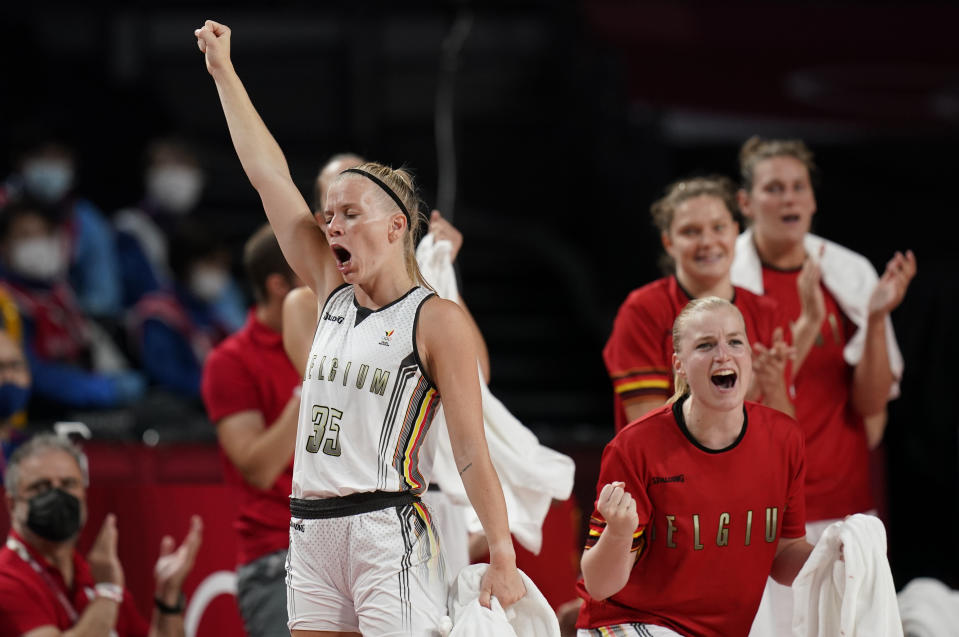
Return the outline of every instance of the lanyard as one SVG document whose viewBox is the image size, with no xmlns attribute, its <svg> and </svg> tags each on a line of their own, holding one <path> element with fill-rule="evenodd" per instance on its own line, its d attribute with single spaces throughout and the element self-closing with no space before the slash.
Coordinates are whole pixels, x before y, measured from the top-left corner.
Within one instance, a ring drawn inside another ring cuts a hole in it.
<svg viewBox="0 0 959 637">
<path fill-rule="evenodd" d="M 68 598 L 64 594 L 61 588 L 53 579 L 50 575 L 30 554 L 24 545 L 19 541 L 12 537 L 7 537 L 6 546 L 13 551 L 31 567 L 34 571 L 38 573 L 49 587 L 56 595 L 59 601 L 67 613 L 70 620 L 71 624 L 76 624 L 79 616 Z"/>
</svg>

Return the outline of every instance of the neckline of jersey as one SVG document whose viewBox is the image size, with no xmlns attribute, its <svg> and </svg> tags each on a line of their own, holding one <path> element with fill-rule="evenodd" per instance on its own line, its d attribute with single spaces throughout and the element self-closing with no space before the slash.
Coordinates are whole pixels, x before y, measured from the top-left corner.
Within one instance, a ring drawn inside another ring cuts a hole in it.
<svg viewBox="0 0 959 637">
<path fill-rule="evenodd" d="M 358 302 L 355 293 L 355 289 L 353 292 L 353 304 L 358 312 L 362 311 L 366 315 L 381 312 L 402 301 L 421 286 L 415 285 L 401 296 L 387 304 L 377 309 L 371 309 L 361 305 Z"/>
<path fill-rule="evenodd" d="M 673 404 L 672 410 L 675 421 L 680 430 L 690 443 L 705 453 L 714 454 L 721 454 L 735 449 L 743 439 L 746 433 L 748 425 L 748 415 L 744 403 L 743 408 L 743 425 L 739 435 L 730 445 L 721 449 L 711 449 L 706 447 L 696 440 L 689 430 L 685 420 L 682 408 L 683 403 L 689 398 L 689 394 L 685 394 Z"/>
</svg>

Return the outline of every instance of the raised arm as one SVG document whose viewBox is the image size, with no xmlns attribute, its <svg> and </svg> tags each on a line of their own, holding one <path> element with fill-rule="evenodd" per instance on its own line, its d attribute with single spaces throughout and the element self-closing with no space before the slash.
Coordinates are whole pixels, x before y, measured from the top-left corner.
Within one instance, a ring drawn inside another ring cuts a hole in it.
<svg viewBox="0 0 959 637">
<path fill-rule="evenodd" d="M 164 536 L 161 541 L 160 553 L 154 568 L 155 596 L 157 607 L 154 611 L 150 628 L 149 637 L 184 637 L 184 614 L 182 589 L 183 583 L 193 566 L 202 541 L 202 520 L 198 515 L 192 515 L 190 523 L 190 528 L 182 543 L 177 547 L 173 536 Z M 160 611 L 160 603 L 168 610 Z"/>
<path fill-rule="evenodd" d="M 818 261 L 823 255 L 825 248 L 825 243 L 816 257 L 807 256 L 797 280 L 797 284 L 801 307 L 801 313 L 795 322 L 791 322 L 792 342 L 795 350 L 792 369 L 792 376 L 794 379 L 820 332 L 821 325 L 826 316 L 825 299 L 821 286 L 821 269 Z"/>
<path fill-rule="evenodd" d="M 916 272 L 916 260 L 912 252 L 908 251 L 904 254 L 897 252 L 889 262 L 869 301 L 865 343 L 862 356 L 854 371 L 852 395 L 852 403 L 857 412 L 866 418 L 884 412 L 894 378 L 890 367 L 886 336 L 886 321 L 888 316 L 903 300 L 909 284 Z M 878 444 L 882 432 L 873 432 L 873 437 Z"/>
<path fill-rule="evenodd" d="M 515 553 L 510 535 L 505 501 L 501 485 L 490 458 L 484 432 L 480 388 L 474 342 L 460 337 L 468 328 L 467 320 L 462 311 L 454 302 L 432 297 L 422 308 L 416 338 L 428 372 L 437 386 L 442 400 L 454 459 L 470 501 L 480 520 L 489 544 L 490 564 L 481 584 L 480 603 L 489 608 L 491 595 L 495 595 L 504 608 L 519 600 L 525 593 L 525 588 L 516 568 Z"/>
<path fill-rule="evenodd" d="M 79 619 L 73 627 L 62 633 L 54 627 L 49 626 L 27 633 L 27 637 L 84 637 L 109 634 L 114 628 L 119 614 L 124 585 L 124 573 L 117 554 L 118 533 L 115 514 L 108 514 L 105 519 L 87 556 L 91 574 L 98 585 L 107 584 L 107 592 L 112 588 L 120 593 L 120 596 L 97 594 L 80 615 Z"/>
<path fill-rule="evenodd" d="M 207 19 L 204 26 L 195 31 L 198 47 L 205 54 L 207 70 L 214 79 L 233 143 L 243 168 L 253 186 L 257 190 L 270 223 L 287 260 L 300 279 L 323 298 L 341 280 L 323 232 L 314 221 L 310 208 L 293 182 L 287 163 L 282 151 L 255 109 L 243 85 L 233 67 L 230 56 L 231 30 L 223 25 Z"/>
<path fill-rule="evenodd" d="M 783 337 L 783 330 L 781 326 L 774 328 L 771 345 L 767 347 L 761 343 L 753 343 L 753 354 L 754 388 L 765 405 L 772 407 L 795 418 L 795 409 L 789 397 L 789 393 L 786 383 L 786 368 L 788 360 L 793 356 L 794 348 L 786 344 Z"/>
</svg>

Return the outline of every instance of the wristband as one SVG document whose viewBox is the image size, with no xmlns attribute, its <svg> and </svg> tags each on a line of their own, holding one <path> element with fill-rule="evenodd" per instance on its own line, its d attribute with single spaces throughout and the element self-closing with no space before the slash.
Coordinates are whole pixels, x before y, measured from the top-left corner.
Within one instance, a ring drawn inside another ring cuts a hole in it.
<svg viewBox="0 0 959 637">
<path fill-rule="evenodd" d="M 110 600 L 122 605 L 124 597 L 124 591 L 123 587 L 114 583 L 103 582 L 95 584 L 94 589 L 96 597 Z"/>
<path fill-rule="evenodd" d="M 154 598 L 155 606 L 158 612 L 162 614 L 180 614 L 184 612 L 186 601 L 185 596 L 181 590 L 181 592 L 175 606 L 166 605 L 158 596 Z"/>
</svg>

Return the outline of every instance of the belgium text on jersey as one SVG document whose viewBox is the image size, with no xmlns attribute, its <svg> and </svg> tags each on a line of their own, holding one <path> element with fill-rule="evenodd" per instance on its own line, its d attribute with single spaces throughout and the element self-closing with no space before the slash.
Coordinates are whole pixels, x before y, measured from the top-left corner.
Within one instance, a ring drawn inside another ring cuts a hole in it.
<svg viewBox="0 0 959 637">
<path fill-rule="evenodd" d="M 662 515 L 665 531 L 665 548 L 677 548 L 677 542 L 691 542 L 694 550 L 704 550 L 703 540 L 710 544 L 715 529 L 715 546 L 719 547 L 728 546 L 731 540 L 737 542 L 741 540 L 744 546 L 749 546 L 752 540 L 753 510 L 746 510 L 744 517 L 733 520 L 728 512 L 721 513 L 718 518 L 718 524 L 714 526 L 706 521 L 701 522 L 699 514 L 692 514 L 692 538 L 682 538 L 681 526 L 676 525 L 676 515 Z M 777 536 L 778 514 L 779 507 L 765 507 L 765 542 L 770 543 L 775 541 Z M 649 522 L 651 527 L 650 542 L 656 542 L 657 520 L 653 519 Z"/>
<path fill-rule="evenodd" d="M 334 383 L 338 378 L 344 387 L 346 387 L 350 376 L 352 361 L 347 361 L 344 367 L 340 368 L 339 359 L 334 357 L 327 365 L 327 356 L 323 355 L 317 363 L 318 354 L 313 354 L 305 379 L 324 380 Z M 363 389 L 369 378 L 369 391 L 383 397 L 391 372 L 376 368 L 371 376 L 369 375 L 370 365 L 361 364 L 355 376 L 354 383 L 356 389 Z"/>
</svg>

